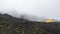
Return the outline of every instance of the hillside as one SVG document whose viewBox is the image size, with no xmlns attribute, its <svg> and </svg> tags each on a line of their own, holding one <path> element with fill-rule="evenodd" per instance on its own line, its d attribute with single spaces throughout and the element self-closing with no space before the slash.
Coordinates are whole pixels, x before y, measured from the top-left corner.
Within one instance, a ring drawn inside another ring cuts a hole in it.
<svg viewBox="0 0 60 34">
<path fill-rule="evenodd" d="M 41 22 L 31 21 L 21 18 L 16 18 L 6 14 L 0 14 L 0 34 L 60 34 L 60 23 L 56 22 L 51 23 L 47 24 L 45 22 Z"/>
</svg>

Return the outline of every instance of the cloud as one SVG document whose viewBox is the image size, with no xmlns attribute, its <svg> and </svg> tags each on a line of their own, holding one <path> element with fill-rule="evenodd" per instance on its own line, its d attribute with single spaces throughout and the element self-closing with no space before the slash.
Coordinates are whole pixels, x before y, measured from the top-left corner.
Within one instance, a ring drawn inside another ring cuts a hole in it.
<svg viewBox="0 0 60 34">
<path fill-rule="evenodd" d="M 15 16 L 16 15 L 20 16 L 19 15 L 21 14 L 25 14 L 34 15 L 38 17 L 42 16 L 50 18 L 60 19 L 60 15 L 59 17 L 60 13 L 60 0 L 0 0 L 0 11 L 1 9 L 0 13 L 2 10 L 3 13 L 7 13 Z M 10 10 L 15 10 L 15 12 L 13 11 Z"/>
</svg>

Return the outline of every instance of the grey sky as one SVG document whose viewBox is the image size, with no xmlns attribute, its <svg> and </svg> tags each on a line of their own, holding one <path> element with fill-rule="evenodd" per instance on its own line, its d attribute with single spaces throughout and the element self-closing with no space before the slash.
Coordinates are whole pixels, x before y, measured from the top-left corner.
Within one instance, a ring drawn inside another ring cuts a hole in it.
<svg viewBox="0 0 60 34">
<path fill-rule="evenodd" d="M 17 11 L 14 13 L 20 14 L 24 13 L 28 14 L 35 15 L 39 17 L 42 16 L 50 18 L 53 18 L 60 19 L 60 0 L 0 0 L 0 11 L 1 9 L 0 13 L 1 11 L 5 13 L 5 12 L 10 13 L 12 13 L 12 11 L 11 12 L 7 11 L 4 10 L 15 10 Z"/>
</svg>

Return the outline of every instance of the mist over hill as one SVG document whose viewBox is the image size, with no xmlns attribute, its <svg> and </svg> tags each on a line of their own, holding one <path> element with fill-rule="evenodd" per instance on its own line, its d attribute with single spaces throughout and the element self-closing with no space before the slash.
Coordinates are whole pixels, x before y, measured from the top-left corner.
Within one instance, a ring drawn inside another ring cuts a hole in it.
<svg viewBox="0 0 60 34">
<path fill-rule="evenodd" d="M 16 10 L 10 10 L 10 11 L 8 10 L 5 12 L 0 11 L 0 14 L 4 14 L 4 15 L 7 14 L 13 17 L 16 17 L 16 18 L 22 18 L 30 21 L 45 22 L 46 21 L 46 19 L 49 19 L 50 18 L 44 17 L 44 16 L 40 16 L 40 17 L 37 16 L 36 15 L 31 15 L 32 14 L 20 13 L 19 15 L 16 11 Z M 55 19 L 51 18 L 53 20 L 53 22 L 60 22 L 60 20 Z M 12 12 L 11 11 L 12 11 Z"/>
</svg>

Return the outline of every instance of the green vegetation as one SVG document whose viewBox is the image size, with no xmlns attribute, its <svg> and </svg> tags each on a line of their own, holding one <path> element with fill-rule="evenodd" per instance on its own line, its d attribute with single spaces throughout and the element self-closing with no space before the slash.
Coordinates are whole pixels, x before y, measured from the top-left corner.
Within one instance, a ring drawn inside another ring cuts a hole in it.
<svg viewBox="0 0 60 34">
<path fill-rule="evenodd" d="M 15 23 L 11 24 L 10 22 L 4 21 L 0 21 L 0 34 L 44 34 L 43 28 L 41 28 L 40 23 Z M 45 32 L 46 33 L 50 34 L 51 33 Z"/>
</svg>

